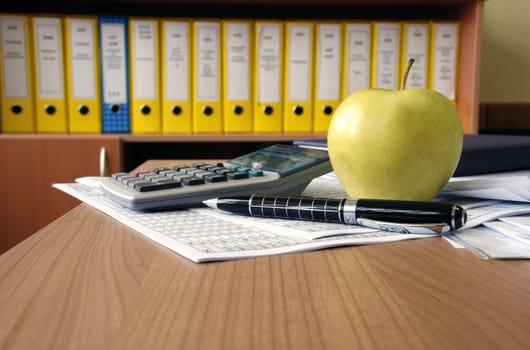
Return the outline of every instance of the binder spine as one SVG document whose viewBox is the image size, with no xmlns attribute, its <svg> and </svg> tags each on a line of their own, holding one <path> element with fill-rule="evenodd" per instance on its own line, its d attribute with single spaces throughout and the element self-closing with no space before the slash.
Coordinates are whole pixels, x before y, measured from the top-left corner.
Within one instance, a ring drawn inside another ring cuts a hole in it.
<svg viewBox="0 0 530 350">
<path fill-rule="evenodd" d="M 197 133 L 219 133 L 223 132 L 222 113 L 221 62 L 221 22 L 216 20 L 205 21 L 195 21 L 193 27 L 193 131 Z"/>
<path fill-rule="evenodd" d="M 368 22 L 353 22 L 355 23 L 345 22 L 344 29 L 343 67 L 344 75 L 342 85 L 342 99 L 344 99 L 353 93 L 360 90 L 366 89 L 370 87 L 372 63 L 372 25 Z"/>
<path fill-rule="evenodd" d="M 284 28 L 283 22 L 277 21 L 260 21 L 255 23 L 254 38 L 255 63 L 253 71 L 254 77 L 253 81 L 254 105 L 254 132 L 261 133 L 280 133 L 283 129 L 283 113 L 282 102 L 283 88 L 284 40 L 283 36 Z"/>
<path fill-rule="evenodd" d="M 34 88 L 34 80 L 32 42 L 30 20 L 29 16 L 9 15 L 0 15 L 0 130 L 4 133 L 30 133 L 35 131 Z M 9 50 L 10 54 L 6 54 Z"/>
<path fill-rule="evenodd" d="M 99 72 L 99 50 L 97 30 L 98 27 L 96 18 L 81 17 L 66 17 L 65 22 L 65 55 L 67 98 L 67 102 L 69 125 L 69 131 L 72 133 L 101 133 L 101 110 Z"/>
<path fill-rule="evenodd" d="M 374 88 L 380 88 L 392 90 L 398 90 L 400 81 L 399 77 L 400 59 L 400 41 L 401 31 L 399 22 L 374 22 L 373 49 L 373 54 L 372 79 L 371 86 Z"/>
<path fill-rule="evenodd" d="M 102 101 L 102 133 L 130 133 L 130 126 L 129 89 L 128 64 L 128 30 L 127 25 L 128 21 L 127 17 L 110 17 L 104 16 L 99 18 L 100 50 L 101 74 L 100 79 L 101 83 Z"/>
<path fill-rule="evenodd" d="M 313 96 L 313 47 L 314 39 L 312 22 L 294 22 L 286 22 L 285 35 L 285 50 L 284 101 L 284 132 L 311 132 L 313 125 L 313 108 L 312 104 Z"/>
<path fill-rule="evenodd" d="M 251 132 L 253 115 L 252 106 L 252 77 L 251 73 L 252 65 L 252 28 L 251 21 L 240 20 L 240 21 L 225 20 L 222 24 L 223 90 L 223 120 L 224 132 Z"/>
<path fill-rule="evenodd" d="M 34 57 L 36 78 L 35 84 L 36 92 L 36 124 L 38 132 L 49 133 L 65 133 L 68 131 L 65 89 L 64 70 L 63 27 L 62 18 L 58 17 L 53 17 L 37 16 L 33 18 L 33 24 L 35 55 Z"/>
<path fill-rule="evenodd" d="M 409 59 L 414 59 L 414 63 L 409 72 L 407 80 L 407 88 L 427 88 L 428 82 L 429 66 L 430 62 L 429 58 L 430 54 L 430 27 L 428 22 L 420 22 L 410 21 L 412 22 L 407 22 L 402 25 L 402 50 L 401 67 L 399 76 L 403 77 L 407 67 Z"/>
<path fill-rule="evenodd" d="M 327 132 L 331 117 L 341 101 L 341 90 L 342 42 L 342 27 L 341 23 L 318 23 L 316 26 L 315 37 L 316 41 L 315 48 L 315 64 L 314 115 L 313 132 Z"/>
<path fill-rule="evenodd" d="M 456 101 L 457 92 L 458 62 L 458 56 L 460 36 L 460 23 L 456 22 L 431 22 L 431 57 L 429 87 L 432 89 L 441 93 L 454 102 Z"/>
<path fill-rule="evenodd" d="M 130 38 L 129 42 L 130 52 L 129 51 L 130 62 L 129 66 L 130 72 L 130 94 L 131 116 L 131 131 L 134 133 L 159 133 L 161 129 L 160 102 L 160 83 L 159 78 L 160 74 L 159 53 L 158 20 L 151 18 L 129 18 L 129 30 Z"/>
<path fill-rule="evenodd" d="M 192 133 L 192 110 L 191 95 L 192 91 L 191 82 L 191 28 L 190 21 L 186 20 L 181 20 L 163 19 L 161 23 L 161 59 L 162 63 L 161 72 L 162 88 L 161 92 L 162 98 L 162 131 L 165 133 Z"/>
</svg>

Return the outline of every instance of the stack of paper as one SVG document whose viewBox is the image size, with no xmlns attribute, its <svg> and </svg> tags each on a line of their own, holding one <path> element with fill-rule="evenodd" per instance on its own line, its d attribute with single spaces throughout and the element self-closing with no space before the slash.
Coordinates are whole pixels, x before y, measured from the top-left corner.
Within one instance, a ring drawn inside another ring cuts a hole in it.
<svg viewBox="0 0 530 350">
<path fill-rule="evenodd" d="M 456 196 L 491 199 L 511 201 L 530 202 L 530 171 L 526 170 L 514 172 L 491 174 L 478 176 L 453 178 L 443 190 L 443 194 Z"/>
<path fill-rule="evenodd" d="M 470 203 L 484 199 L 491 200 L 487 206 L 469 211 L 475 215 L 479 214 L 482 222 L 482 226 L 475 225 L 473 216 L 463 229 L 445 237 L 456 247 L 465 247 L 484 258 L 530 258 L 530 215 L 528 210 L 530 205 L 530 171 L 517 171 L 519 172 L 501 173 L 469 177 L 453 178 L 442 192 L 442 198 L 452 201 L 458 201 L 463 197 L 467 197 Z"/>
</svg>

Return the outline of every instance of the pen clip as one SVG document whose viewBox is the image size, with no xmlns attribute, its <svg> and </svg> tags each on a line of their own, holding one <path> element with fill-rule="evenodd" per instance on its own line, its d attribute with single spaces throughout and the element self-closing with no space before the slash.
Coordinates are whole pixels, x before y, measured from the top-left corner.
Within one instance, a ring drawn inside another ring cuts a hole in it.
<svg viewBox="0 0 530 350">
<path fill-rule="evenodd" d="M 449 232 L 451 229 L 449 225 L 444 223 L 423 223 L 419 224 L 409 223 L 398 223 L 392 222 L 380 221 L 364 218 L 357 218 L 357 224 L 359 225 L 376 229 L 383 231 L 407 234 L 434 234 L 438 235 L 444 233 Z"/>
</svg>

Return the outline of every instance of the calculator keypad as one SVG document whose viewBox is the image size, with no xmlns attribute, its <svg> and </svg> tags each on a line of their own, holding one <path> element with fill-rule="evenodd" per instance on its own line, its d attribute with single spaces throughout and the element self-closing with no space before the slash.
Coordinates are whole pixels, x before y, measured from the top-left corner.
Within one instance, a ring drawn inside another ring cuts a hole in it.
<svg viewBox="0 0 530 350">
<path fill-rule="evenodd" d="M 156 168 L 146 172 L 127 173 L 123 172 L 112 174 L 111 178 L 123 186 L 130 188 L 138 192 L 147 192 L 189 186 L 197 186 L 228 181 L 239 181 L 251 178 L 260 177 L 264 175 L 263 171 L 259 169 L 236 167 L 225 167 L 222 163 L 216 164 L 209 164 L 202 163 L 189 166 L 183 165 L 176 166 L 172 168 Z"/>
</svg>

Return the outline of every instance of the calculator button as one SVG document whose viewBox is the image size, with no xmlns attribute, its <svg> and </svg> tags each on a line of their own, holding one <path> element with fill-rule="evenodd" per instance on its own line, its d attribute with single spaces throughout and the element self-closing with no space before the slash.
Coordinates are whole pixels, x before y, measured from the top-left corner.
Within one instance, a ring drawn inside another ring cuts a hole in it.
<svg viewBox="0 0 530 350">
<path fill-rule="evenodd" d="M 182 185 L 188 186 L 192 186 L 204 184 L 205 182 L 203 179 L 195 177 L 185 177 L 181 179 Z"/>
<path fill-rule="evenodd" d="M 216 174 L 208 171 L 201 171 L 203 172 L 198 172 L 194 173 L 195 178 L 196 177 L 203 178 L 208 175 L 212 175 Z"/>
<path fill-rule="evenodd" d="M 243 172 L 248 173 L 251 169 L 247 167 L 238 167 L 236 171 L 241 172 Z"/>
<path fill-rule="evenodd" d="M 263 170 L 259 169 L 252 169 L 248 172 L 249 176 L 253 177 L 257 177 L 262 176 L 264 175 Z"/>
<path fill-rule="evenodd" d="M 215 173 L 219 170 L 225 169 L 223 168 L 225 167 L 213 166 L 211 167 L 210 167 L 207 169 L 205 170 Z"/>
<path fill-rule="evenodd" d="M 121 176 L 120 181 L 123 185 L 127 186 L 129 182 L 134 181 L 146 181 L 135 176 L 133 176 L 131 175 L 126 177 L 122 177 Z"/>
<path fill-rule="evenodd" d="M 165 182 L 170 181 L 176 181 L 168 178 L 164 176 L 159 176 L 150 179 L 150 182 L 155 183 Z"/>
<path fill-rule="evenodd" d="M 112 178 L 119 181 L 120 179 L 121 178 L 127 176 L 132 176 L 128 173 L 124 172 L 118 172 L 120 173 L 115 173 L 111 175 Z"/>
<path fill-rule="evenodd" d="M 204 165 L 200 166 L 200 169 L 211 172 L 213 172 L 217 169 L 220 168 L 214 165 L 208 164 L 209 165 Z"/>
<path fill-rule="evenodd" d="M 130 180 L 126 182 L 126 185 L 129 187 L 134 189 L 136 185 L 143 184 L 147 185 L 151 183 L 143 179 L 137 178 L 139 179 L 134 180 Z"/>
<path fill-rule="evenodd" d="M 227 177 L 224 175 L 216 174 L 213 174 L 209 175 L 205 175 L 204 178 L 205 182 L 208 183 L 214 183 L 227 181 Z"/>
<path fill-rule="evenodd" d="M 245 172 L 230 172 L 232 173 L 228 173 L 227 176 L 229 180 L 234 180 L 245 179 L 249 177 L 249 174 Z"/>
<path fill-rule="evenodd" d="M 189 168 L 189 166 L 187 165 L 176 165 L 178 166 L 174 166 L 172 169 L 176 171 L 182 171 L 182 169 Z"/>
<path fill-rule="evenodd" d="M 169 178 L 173 177 L 173 176 L 181 174 L 180 172 L 173 170 L 167 170 L 169 171 L 164 171 L 160 173 L 160 174 L 165 176 Z"/>
<path fill-rule="evenodd" d="M 147 181 L 150 181 L 151 179 L 159 177 L 159 175 L 153 172 L 149 172 L 151 173 L 145 173 L 138 176 L 138 177 Z"/>
<path fill-rule="evenodd" d="M 201 170 L 203 166 L 210 166 L 210 164 L 204 163 L 196 163 L 192 164 L 192 167 L 195 168 L 201 168 Z"/>
<path fill-rule="evenodd" d="M 126 176 L 122 176 L 118 179 L 116 180 L 125 185 L 126 185 L 128 181 L 133 180 L 139 179 L 138 178 L 138 177 L 130 175 Z"/>
<path fill-rule="evenodd" d="M 189 174 L 191 175 L 195 175 L 196 173 L 200 173 L 204 171 L 202 170 L 197 168 L 189 167 L 191 168 L 186 168 L 181 170 L 184 171 Z"/>
<path fill-rule="evenodd" d="M 158 171 L 158 174 L 164 176 L 168 176 L 168 174 L 171 174 L 175 172 L 175 171 L 171 169 L 167 169 L 166 167 L 166 169 Z"/>
<path fill-rule="evenodd" d="M 161 171 L 170 170 L 169 168 L 165 167 L 159 167 L 161 168 L 156 168 L 151 171 L 158 174 L 160 174 Z"/>
<path fill-rule="evenodd" d="M 227 176 L 226 175 L 229 173 L 233 172 L 233 171 L 226 168 L 223 168 L 219 169 L 215 171 L 218 174 Z"/>
<path fill-rule="evenodd" d="M 188 178 L 190 177 L 189 174 L 183 172 L 179 172 L 176 174 L 171 176 L 171 178 L 175 180 L 180 181 L 184 178 Z"/>
<path fill-rule="evenodd" d="M 144 192 L 160 190 L 165 189 L 176 188 L 181 186 L 180 182 L 173 180 L 164 180 L 166 181 L 161 181 L 153 183 L 139 183 L 135 185 L 134 184 L 134 189 L 140 192 Z"/>
</svg>

